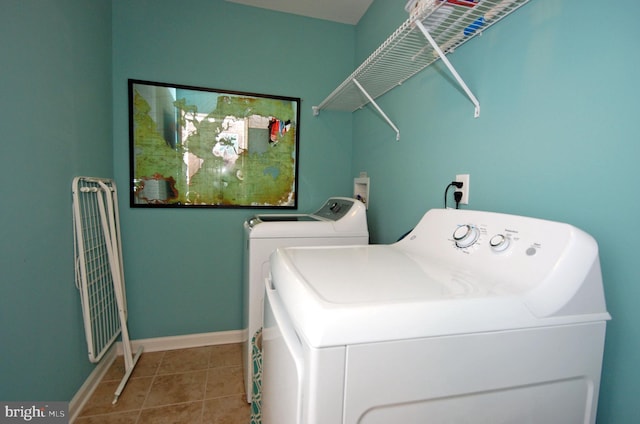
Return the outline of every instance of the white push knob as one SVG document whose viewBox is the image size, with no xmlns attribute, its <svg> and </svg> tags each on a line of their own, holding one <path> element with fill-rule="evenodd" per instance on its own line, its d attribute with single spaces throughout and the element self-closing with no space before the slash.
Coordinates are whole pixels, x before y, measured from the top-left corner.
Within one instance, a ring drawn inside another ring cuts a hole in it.
<svg viewBox="0 0 640 424">
<path fill-rule="evenodd" d="M 460 226 L 455 230 L 453 234 L 453 238 L 457 247 L 461 248 L 465 248 L 471 246 L 477 241 L 479 236 L 479 232 L 477 228 L 469 224 Z"/>
<path fill-rule="evenodd" d="M 509 239 L 505 236 L 502 234 L 497 234 L 492 237 L 489 242 L 491 249 L 497 252 L 501 252 L 505 250 L 506 250 L 509 245 Z"/>
</svg>

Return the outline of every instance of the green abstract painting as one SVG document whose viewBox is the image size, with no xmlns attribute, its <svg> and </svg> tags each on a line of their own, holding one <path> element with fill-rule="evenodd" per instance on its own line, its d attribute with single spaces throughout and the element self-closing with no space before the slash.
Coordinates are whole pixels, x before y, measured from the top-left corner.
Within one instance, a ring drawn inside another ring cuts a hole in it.
<svg viewBox="0 0 640 424">
<path fill-rule="evenodd" d="M 297 208 L 297 172 L 299 133 L 300 99 L 287 97 L 238 92 L 136 80 L 129 80 L 131 207 L 238 207 Z"/>
</svg>

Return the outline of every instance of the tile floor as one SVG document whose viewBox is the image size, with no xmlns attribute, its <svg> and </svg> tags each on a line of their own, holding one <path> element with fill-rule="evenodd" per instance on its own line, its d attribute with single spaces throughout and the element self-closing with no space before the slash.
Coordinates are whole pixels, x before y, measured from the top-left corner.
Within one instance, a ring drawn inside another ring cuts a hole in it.
<svg viewBox="0 0 640 424">
<path fill-rule="evenodd" d="M 131 377 L 117 403 L 112 405 L 113 395 L 124 373 L 123 357 L 118 357 L 76 419 L 75 424 L 166 424 L 248 424 L 250 420 L 250 407 L 244 396 L 241 355 L 241 344 L 230 344 L 168 351 L 142 353 Z"/>
</svg>

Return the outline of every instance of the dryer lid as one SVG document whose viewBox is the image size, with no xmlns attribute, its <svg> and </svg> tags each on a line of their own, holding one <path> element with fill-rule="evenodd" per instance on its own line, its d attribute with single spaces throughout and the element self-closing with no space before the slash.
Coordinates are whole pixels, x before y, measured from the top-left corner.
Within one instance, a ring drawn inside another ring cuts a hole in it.
<svg viewBox="0 0 640 424">
<path fill-rule="evenodd" d="M 255 239 L 266 238 L 309 238 L 320 237 L 325 238 L 332 237 L 349 238 L 356 237 L 363 238 L 365 243 L 368 241 L 368 234 L 366 208 L 362 203 L 353 199 L 334 197 L 327 200 L 319 210 L 312 214 L 262 214 L 255 216 L 244 223 L 245 231 L 249 233 L 249 238 Z"/>
</svg>

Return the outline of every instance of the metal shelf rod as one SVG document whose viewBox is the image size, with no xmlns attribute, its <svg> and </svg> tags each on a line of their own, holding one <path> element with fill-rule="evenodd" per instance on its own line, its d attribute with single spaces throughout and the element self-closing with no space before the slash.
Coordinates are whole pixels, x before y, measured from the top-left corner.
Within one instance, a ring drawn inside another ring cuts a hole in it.
<svg viewBox="0 0 640 424">
<path fill-rule="evenodd" d="M 464 81 L 443 52 L 432 37 L 429 32 L 420 20 L 416 20 L 414 23 L 419 28 L 438 55 L 447 67 L 458 83 L 463 89 L 474 105 L 475 107 L 474 117 L 477 118 L 480 114 L 480 105 L 478 100 L 468 87 Z"/>
<path fill-rule="evenodd" d="M 378 105 L 375 101 L 369 94 L 361 85 L 356 78 L 353 78 L 352 81 L 367 98 L 369 101 L 386 121 L 396 132 L 396 141 L 400 141 L 400 132 L 397 127 L 384 112 Z"/>
</svg>

